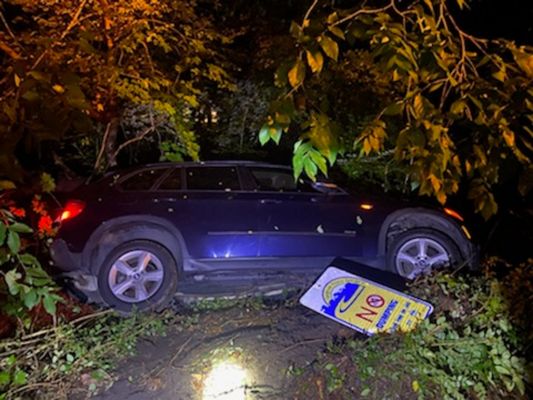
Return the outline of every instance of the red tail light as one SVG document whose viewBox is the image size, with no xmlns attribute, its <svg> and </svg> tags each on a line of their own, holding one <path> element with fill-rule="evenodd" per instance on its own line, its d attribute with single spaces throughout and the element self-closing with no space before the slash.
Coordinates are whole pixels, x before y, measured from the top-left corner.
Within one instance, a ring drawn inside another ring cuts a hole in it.
<svg viewBox="0 0 533 400">
<path fill-rule="evenodd" d="M 83 201 L 77 200 L 68 200 L 65 207 L 62 211 L 59 218 L 59 222 L 63 222 L 67 220 L 71 219 L 77 216 L 82 213 L 85 207 L 85 203 Z"/>
</svg>

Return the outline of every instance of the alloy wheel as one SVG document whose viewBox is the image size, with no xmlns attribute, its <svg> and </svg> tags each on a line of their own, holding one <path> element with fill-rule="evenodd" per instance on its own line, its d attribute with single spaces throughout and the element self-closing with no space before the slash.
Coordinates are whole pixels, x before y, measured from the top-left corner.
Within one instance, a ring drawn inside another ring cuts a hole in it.
<svg viewBox="0 0 533 400">
<path fill-rule="evenodd" d="M 163 266 L 159 258 L 151 252 L 143 250 L 135 250 L 122 254 L 113 264 L 108 275 L 108 283 L 113 295 L 122 301 L 129 303 L 138 303 L 146 300 L 153 296 L 162 285 L 164 278 L 164 271 Z"/>
<path fill-rule="evenodd" d="M 400 247 L 395 258 L 396 268 L 399 273 L 404 277 L 409 279 L 413 279 L 422 274 L 429 272 L 434 269 L 443 267 L 450 264 L 450 256 L 446 249 L 441 244 L 434 240 L 429 238 L 420 237 L 409 240 Z"/>
</svg>

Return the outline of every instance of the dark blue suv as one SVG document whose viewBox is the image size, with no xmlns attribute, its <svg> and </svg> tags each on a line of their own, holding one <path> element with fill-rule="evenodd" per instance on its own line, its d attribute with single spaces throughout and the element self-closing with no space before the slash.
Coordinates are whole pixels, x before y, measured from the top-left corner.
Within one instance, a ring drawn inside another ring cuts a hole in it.
<svg viewBox="0 0 533 400">
<path fill-rule="evenodd" d="M 90 300 L 106 304 L 126 312 L 132 309 L 152 309 L 163 305 L 178 291 L 193 291 L 202 287 L 214 290 L 227 288 L 236 282 L 287 282 L 295 276 L 314 276 L 335 257 L 343 257 L 395 272 L 409 279 L 434 268 L 461 263 L 472 263 L 474 250 L 460 215 L 450 209 L 422 208 L 385 199 L 370 200 L 364 196 L 350 195 L 331 182 L 294 181 L 291 168 L 269 164 L 241 161 L 154 164 L 110 174 L 98 181 L 80 188 L 66 204 L 59 217 L 61 224 L 58 236 L 52 246 L 52 256 L 56 264 Z"/>
</svg>

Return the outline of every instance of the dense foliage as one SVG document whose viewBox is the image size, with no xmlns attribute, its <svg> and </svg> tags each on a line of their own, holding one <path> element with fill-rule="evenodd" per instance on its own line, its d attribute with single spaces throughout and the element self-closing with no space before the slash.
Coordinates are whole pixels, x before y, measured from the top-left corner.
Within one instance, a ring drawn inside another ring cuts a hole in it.
<svg viewBox="0 0 533 400">
<path fill-rule="evenodd" d="M 2 93 L 0 112 L 0 172 L 12 179 L 22 180 L 22 171 L 17 154 L 36 156 L 33 161 L 51 160 L 60 165 L 66 152 L 64 148 L 60 155 L 56 150 L 58 142 L 76 155 L 89 153 L 96 170 L 115 165 L 117 157 L 127 146 L 151 135 L 178 144 L 180 154 L 198 159 L 198 147 L 192 129 L 191 112 L 198 106 L 202 85 L 212 84 L 231 89 L 220 48 L 231 40 L 220 29 L 216 29 L 209 18 L 198 14 L 196 0 L 171 1 L 167 0 L 110 1 L 104 0 L 59 1 L 55 0 L 9 0 L 1 5 L 0 50 L 5 54 L 0 65 L 0 89 Z M 132 122 L 124 113 L 131 107 L 140 107 L 143 113 Z"/>
<path fill-rule="evenodd" d="M 273 106 L 268 120 L 259 133 L 260 143 L 279 142 L 283 132 L 296 123 L 303 134 L 294 146 L 293 164 L 296 176 L 303 172 L 314 178 L 319 170 L 326 175 L 328 167 L 336 161 L 339 152 L 348 151 L 352 158 L 386 151 L 393 155 L 395 163 L 406 170 L 412 189 L 423 195 L 432 194 L 444 205 L 449 195 L 456 193 L 463 182 L 468 185 L 468 197 L 473 200 L 476 210 L 487 219 L 499 210 L 493 191 L 497 184 L 511 180 L 524 197 L 530 191 L 532 179 L 531 156 L 533 149 L 533 49 L 507 40 L 489 40 L 473 36 L 460 27 L 455 16 L 469 3 L 463 0 L 421 0 L 409 2 L 365 2 L 363 8 L 334 10 L 316 0 L 307 11 L 301 23 L 292 22 L 291 31 L 297 54 L 293 62 L 281 64 L 276 74 L 276 83 L 287 90 Z M 386 98 L 376 108 L 372 116 L 358 124 L 344 125 L 342 131 L 336 111 L 340 105 L 328 90 L 329 85 L 320 85 L 339 72 L 338 63 L 349 64 L 340 70 L 364 73 L 373 78 L 376 88 L 386 88 Z"/>
</svg>

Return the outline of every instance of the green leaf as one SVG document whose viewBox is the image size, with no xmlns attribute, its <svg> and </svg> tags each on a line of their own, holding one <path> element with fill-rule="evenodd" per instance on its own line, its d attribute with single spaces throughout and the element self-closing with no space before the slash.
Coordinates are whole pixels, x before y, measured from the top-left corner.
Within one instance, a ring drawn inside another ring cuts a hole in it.
<svg viewBox="0 0 533 400">
<path fill-rule="evenodd" d="M 8 234 L 7 244 L 10 250 L 13 254 L 17 254 L 19 252 L 20 248 L 20 239 L 19 234 L 13 231 L 9 231 Z"/>
<path fill-rule="evenodd" d="M 261 145 L 263 145 L 267 143 L 270 139 L 270 136 L 269 131 L 270 127 L 268 124 L 264 124 L 261 129 L 259 133 L 259 140 Z"/>
<path fill-rule="evenodd" d="M 288 78 L 289 82 L 292 87 L 296 87 L 300 85 L 303 81 L 305 78 L 305 66 L 301 59 L 298 59 L 292 68 L 288 73 Z"/>
<path fill-rule="evenodd" d="M 292 159 L 293 169 L 294 178 L 297 179 L 301 174 L 303 170 L 304 164 L 304 159 L 301 153 L 299 154 L 295 154 Z"/>
<path fill-rule="evenodd" d="M 13 366 L 17 360 L 16 356 L 12 354 L 6 360 L 6 365 L 9 367 Z"/>
<path fill-rule="evenodd" d="M 307 50 L 306 53 L 307 58 L 307 62 L 310 68 L 313 73 L 320 73 L 323 67 L 324 59 L 322 54 L 319 50 L 311 52 L 312 51 Z"/>
<path fill-rule="evenodd" d="M 308 177 L 315 181 L 316 179 L 317 170 L 317 166 L 310 158 L 306 158 L 304 162 L 304 169 Z"/>
<path fill-rule="evenodd" d="M 47 313 L 53 316 L 56 312 L 56 299 L 54 296 L 50 295 L 45 295 L 43 299 L 43 305 Z"/>
<path fill-rule="evenodd" d="M 326 55 L 332 59 L 336 61 L 337 61 L 339 52 L 339 48 L 337 43 L 332 39 L 325 35 L 323 35 L 319 37 L 318 42 L 320 46 L 323 50 Z"/>
<path fill-rule="evenodd" d="M 10 294 L 14 296 L 18 294 L 20 290 L 20 286 L 18 282 L 19 279 L 23 276 L 19 273 L 14 269 L 9 271 L 3 276 L 8 287 Z"/>
<path fill-rule="evenodd" d="M 5 223 L 2 221 L 0 221 L 0 246 L 4 243 L 6 235 L 7 229 Z"/>
<path fill-rule="evenodd" d="M 9 230 L 14 232 L 23 233 L 30 233 L 34 231 L 30 228 L 30 227 L 25 224 L 16 222 L 8 227 Z"/>
<path fill-rule="evenodd" d="M 24 304 L 27 309 L 31 309 L 37 304 L 39 299 L 35 290 L 30 290 L 29 292 L 25 294 L 24 299 Z"/>
<path fill-rule="evenodd" d="M 3 386 L 7 385 L 11 380 L 10 373 L 7 371 L 0 371 L 0 387 Z"/>
<path fill-rule="evenodd" d="M 322 173 L 326 176 L 328 171 L 326 160 L 321 154 L 316 151 L 311 151 L 310 154 L 311 158 L 313 161 L 318 167 Z"/>
<path fill-rule="evenodd" d="M 27 380 L 27 373 L 21 370 L 17 370 L 14 375 L 13 378 L 13 384 L 18 386 L 26 384 Z"/>
</svg>

